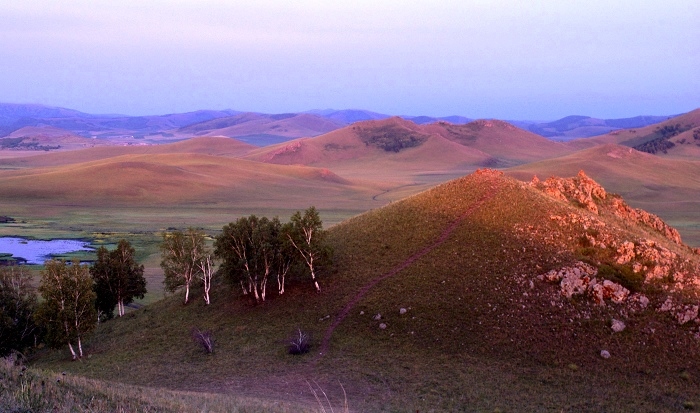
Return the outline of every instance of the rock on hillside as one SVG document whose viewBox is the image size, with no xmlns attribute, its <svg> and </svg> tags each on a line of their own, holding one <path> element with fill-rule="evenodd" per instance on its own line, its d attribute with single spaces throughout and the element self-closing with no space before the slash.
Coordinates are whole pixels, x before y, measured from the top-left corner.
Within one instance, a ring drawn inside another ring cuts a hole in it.
<svg viewBox="0 0 700 413">
<path fill-rule="evenodd" d="M 681 325 L 691 321 L 699 324 L 697 304 L 680 304 L 689 300 L 689 293 L 696 301 L 700 287 L 700 267 L 691 249 L 683 245 L 679 233 L 656 216 L 640 209 L 631 208 L 618 196 L 608 194 L 603 187 L 580 171 L 575 178 L 550 178 L 543 182 L 536 177 L 529 184 L 550 197 L 578 207 L 585 211 L 557 215 L 553 214 L 549 217 L 565 233 L 577 233 L 580 248 L 577 252 L 596 266 L 580 261 L 574 264 L 539 275 L 537 279 L 559 283 L 563 297 L 584 296 L 603 306 L 607 301 L 619 305 L 621 315 L 646 309 L 651 300 L 641 292 L 653 285 L 667 293 L 665 300 L 655 303 L 654 309 L 661 312 L 670 312 Z M 663 238 L 683 248 L 674 250 L 668 245 L 664 245 Z M 619 228 L 635 228 L 634 237 Z M 633 294 L 630 290 L 640 291 Z"/>
</svg>

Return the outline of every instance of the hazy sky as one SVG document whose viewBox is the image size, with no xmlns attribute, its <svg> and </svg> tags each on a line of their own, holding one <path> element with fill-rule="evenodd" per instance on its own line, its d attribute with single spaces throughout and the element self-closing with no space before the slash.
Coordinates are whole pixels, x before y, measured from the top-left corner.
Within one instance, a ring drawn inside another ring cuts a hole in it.
<svg viewBox="0 0 700 413">
<path fill-rule="evenodd" d="M 331 108 L 361 108 L 389 114 L 482 117 L 513 119 L 550 120 L 573 114 L 608 118 L 682 113 L 700 107 L 700 0 L 346 0 L 251 1 L 221 0 L 22 1 L 4 1 L 0 8 L 0 102 L 37 103 L 67 107 L 92 113 L 161 114 L 204 109 L 231 109 L 274 113 Z"/>
</svg>

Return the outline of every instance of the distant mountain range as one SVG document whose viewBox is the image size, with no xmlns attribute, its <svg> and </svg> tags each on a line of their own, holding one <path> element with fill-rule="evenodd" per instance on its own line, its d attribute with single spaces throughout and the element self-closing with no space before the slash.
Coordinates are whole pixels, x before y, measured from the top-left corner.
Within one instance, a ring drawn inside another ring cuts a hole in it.
<svg viewBox="0 0 700 413">
<path fill-rule="evenodd" d="M 232 110 L 200 110 L 192 112 L 149 116 L 131 116 L 115 114 L 90 114 L 70 109 L 33 104 L 20 104 L 0 103 L 0 137 L 12 136 L 17 137 L 15 132 L 27 127 L 35 134 L 41 135 L 43 128 L 51 127 L 50 134 L 55 135 L 59 129 L 66 135 L 115 140 L 120 143 L 160 143 L 185 139 L 196 136 L 222 136 L 231 137 L 258 146 L 265 146 L 301 137 L 313 137 L 362 121 L 388 119 L 390 115 L 363 110 L 312 110 L 300 113 L 271 114 L 244 112 Z M 520 128 L 550 139 L 566 141 L 578 138 L 596 136 L 622 129 L 639 128 L 667 120 L 670 116 L 641 116 L 619 119 L 600 119 L 583 116 L 569 116 L 552 122 L 516 121 L 508 122 Z M 454 124 L 466 124 L 474 119 L 461 116 L 432 117 L 427 116 L 401 116 L 401 118 L 423 125 L 438 122 L 448 122 Z"/>
</svg>

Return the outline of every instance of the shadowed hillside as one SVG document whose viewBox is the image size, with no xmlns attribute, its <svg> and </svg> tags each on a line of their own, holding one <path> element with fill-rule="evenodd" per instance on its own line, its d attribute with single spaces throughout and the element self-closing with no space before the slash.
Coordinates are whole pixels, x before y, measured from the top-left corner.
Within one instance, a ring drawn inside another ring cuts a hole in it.
<svg viewBox="0 0 700 413">
<path fill-rule="evenodd" d="M 335 265 L 320 272 L 322 293 L 316 294 L 310 284 L 299 279 L 285 294 L 256 307 L 239 297 L 239 289 L 218 286 L 209 307 L 198 301 L 183 307 L 179 295 L 134 312 L 127 318 L 104 323 L 86 347 L 92 357 L 80 363 L 70 363 L 57 353 L 43 356 L 38 365 L 113 381 L 118 368 L 118 381 L 177 389 L 204 390 L 313 404 L 306 382 L 316 383 L 326 390 L 331 401 L 338 407 L 345 392 L 350 406 L 357 411 L 663 411 L 676 411 L 700 402 L 698 358 L 700 347 L 698 325 L 698 254 L 681 243 L 677 233 L 657 217 L 629 207 L 620 197 L 610 194 L 581 172 L 577 177 L 524 183 L 487 169 L 354 218 L 332 228 L 327 236 L 335 251 Z M 282 343 L 299 327 L 313 335 L 312 351 L 304 356 L 288 356 Z M 217 345 L 214 355 L 201 354 L 188 337 L 192 326 L 213 331 Z"/>
</svg>

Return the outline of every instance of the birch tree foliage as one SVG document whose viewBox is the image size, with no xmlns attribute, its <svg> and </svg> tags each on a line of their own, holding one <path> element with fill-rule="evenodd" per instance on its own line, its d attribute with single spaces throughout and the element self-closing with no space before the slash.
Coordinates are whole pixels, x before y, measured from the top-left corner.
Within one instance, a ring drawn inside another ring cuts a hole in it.
<svg viewBox="0 0 700 413">
<path fill-rule="evenodd" d="M 223 260 L 220 269 L 232 283 L 240 285 L 244 295 L 251 294 L 256 302 L 265 301 L 266 297 L 268 280 L 271 275 L 277 275 L 277 256 L 280 249 L 282 226 L 278 218 L 269 219 L 265 217 L 259 218 L 254 215 L 243 217 L 225 226 L 215 242 L 215 255 Z"/>
<path fill-rule="evenodd" d="M 166 290 L 172 292 L 176 291 L 179 287 L 185 287 L 185 304 L 188 304 L 190 290 L 193 280 L 197 279 L 201 270 L 201 260 L 205 258 L 207 254 L 205 242 L 205 233 L 190 227 L 187 231 L 176 231 L 169 233 L 165 233 L 161 245 L 161 267 L 164 271 L 164 282 Z"/>
<path fill-rule="evenodd" d="M 41 283 L 39 287 L 43 300 L 39 305 L 35 314 L 36 323 L 46 328 L 46 341 L 49 346 L 59 348 L 67 344 L 74 360 L 83 357 L 82 340 L 95 329 L 97 321 L 97 313 L 95 303 L 96 297 L 87 265 L 82 265 L 76 260 L 68 264 L 63 260 L 50 260 L 45 262 L 45 268 L 41 273 Z M 72 345 L 77 345 L 77 351 Z"/>
<path fill-rule="evenodd" d="M 39 337 L 39 330 L 33 319 L 37 304 L 36 292 L 31 283 L 31 277 L 22 266 L 12 266 L 8 267 L 0 267 L 0 357 L 6 356 L 13 350 L 23 352 L 25 348 L 32 346 Z"/>
<path fill-rule="evenodd" d="M 99 312 L 109 319 L 113 318 L 115 305 L 120 317 L 125 314 L 125 306 L 133 302 L 134 298 L 143 298 L 146 292 L 146 281 L 143 274 L 144 270 L 143 265 L 138 265 L 135 259 L 135 251 L 128 241 L 121 239 L 115 250 L 109 251 L 104 247 L 100 247 L 97 252 L 97 259 L 90 269 L 90 273 L 94 281 L 94 289 L 97 295 L 96 305 Z"/>
</svg>

